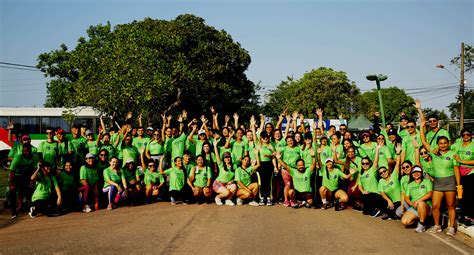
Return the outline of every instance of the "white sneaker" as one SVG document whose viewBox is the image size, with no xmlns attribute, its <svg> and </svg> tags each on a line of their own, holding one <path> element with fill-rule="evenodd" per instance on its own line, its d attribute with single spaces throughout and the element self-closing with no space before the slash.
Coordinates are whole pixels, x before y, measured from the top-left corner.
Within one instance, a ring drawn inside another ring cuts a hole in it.
<svg viewBox="0 0 474 255">
<path fill-rule="evenodd" d="M 237 201 L 236 201 L 238 206 L 244 205 L 243 204 L 243 203 L 242 199 L 238 198 L 237 197 Z"/>
<path fill-rule="evenodd" d="M 415 231 L 415 232 L 420 233 L 421 233 L 426 231 L 426 227 L 423 225 L 419 223 L 418 223 L 416 228 Z"/>
<path fill-rule="evenodd" d="M 431 233 L 437 233 L 442 232 L 442 229 L 440 225 L 434 225 L 430 230 Z"/>
<path fill-rule="evenodd" d="M 252 206 L 259 206 L 259 202 L 258 204 L 255 200 L 251 200 L 253 201 L 249 202 L 249 205 Z"/>
<path fill-rule="evenodd" d="M 215 200 L 216 204 L 219 205 L 223 205 L 222 200 L 218 197 L 216 195 Z"/>
<path fill-rule="evenodd" d="M 227 199 L 225 203 L 226 205 L 231 206 L 235 206 L 235 204 L 232 200 L 228 199 Z"/>
<path fill-rule="evenodd" d="M 90 207 L 88 206 L 90 205 L 85 205 L 84 210 L 83 208 L 83 212 L 84 212 L 88 213 L 92 211 Z"/>
<path fill-rule="evenodd" d="M 456 235 L 454 234 L 456 233 L 454 228 L 452 227 L 448 227 L 447 230 L 446 234 L 452 236 Z"/>
</svg>

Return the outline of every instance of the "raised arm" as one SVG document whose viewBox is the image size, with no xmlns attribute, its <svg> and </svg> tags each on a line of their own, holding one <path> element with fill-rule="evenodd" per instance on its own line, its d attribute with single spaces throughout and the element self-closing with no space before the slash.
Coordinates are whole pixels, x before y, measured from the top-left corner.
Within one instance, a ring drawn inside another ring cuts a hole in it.
<svg viewBox="0 0 474 255">
<path fill-rule="evenodd" d="M 418 99 L 416 99 L 415 102 L 415 106 L 418 112 L 420 120 L 420 137 L 423 145 L 428 152 L 431 152 L 431 145 L 427 142 L 425 133 L 425 129 L 426 121 L 423 113 L 421 109 L 421 101 Z"/>
<path fill-rule="evenodd" d="M 286 107 L 282 114 L 279 115 L 279 118 L 277 123 L 275 127 L 277 129 L 281 129 L 281 125 L 283 120 L 287 113 L 287 109 Z"/>
<path fill-rule="evenodd" d="M 250 119 L 250 128 L 252 132 L 253 140 L 255 144 L 259 144 L 259 140 L 258 142 L 255 129 L 256 122 L 255 117 L 252 115 Z"/>
<path fill-rule="evenodd" d="M 212 115 L 212 128 L 215 129 L 219 130 L 218 119 L 218 113 L 212 105 L 210 108 Z"/>
<path fill-rule="evenodd" d="M 400 156 L 401 150 L 401 145 L 402 144 L 398 143 L 395 149 L 396 151 L 396 163 L 394 167 L 394 172 L 400 173 L 401 159 L 401 154 Z"/>
<path fill-rule="evenodd" d="M 14 127 L 14 123 L 11 121 L 10 121 L 7 127 L 8 131 L 8 141 L 11 143 L 13 143 L 12 135 L 12 131 Z"/>
<path fill-rule="evenodd" d="M 236 113 L 233 114 L 234 124 L 234 130 L 237 130 L 239 127 L 239 120 L 238 122 L 239 118 L 239 115 Z"/>
<path fill-rule="evenodd" d="M 161 131 L 161 136 L 163 140 L 166 138 L 165 134 L 166 126 L 167 128 L 166 123 L 167 123 L 166 118 L 166 114 L 164 113 L 160 116 L 162 117 L 163 125 Z"/>
<path fill-rule="evenodd" d="M 259 127 L 260 132 L 262 132 L 266 129 L 264 129 L 265 123 L 265 115 L 261 114 L 260 115 L 260 129 Z"/>
<path fill-rule="evenodd" d="M 320 108 L 319 107 L 316 111 L 318 118 L 318 127 L 320 130 L 322 135 L 323 134 L 324 134 L 323 117 L 323 110 Z"/>
<path fill-rule="evenodd" d="M 217 146 L 218 142 L 217 139 L 214 139 L 213 142 L 214 152 L 216 156 L 216 163 L 220 165 L 221 164 L 221 160 Z"/>
</svg>

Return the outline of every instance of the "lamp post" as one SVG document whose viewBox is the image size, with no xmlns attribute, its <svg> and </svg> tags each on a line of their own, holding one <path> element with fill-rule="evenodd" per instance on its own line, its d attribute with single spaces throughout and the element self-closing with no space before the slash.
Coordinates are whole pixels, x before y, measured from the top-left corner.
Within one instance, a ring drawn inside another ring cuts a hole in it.
<svg viewBox="0 0 474 255">
<path fill-rule="evenodd" d="M 388 77 L 385 75 L 379 74 L 378 76 L 374 74 L 372 75 L 368 75 L 366 76 L 367 80 L 372 81 L 376 81 L 378 96 L 379 100 L 379 104 L 381 115 L 383 127 L 385 128 L 386 124 L 385 123 L 385 118 L 383 104 L 380 86 L 380 81 L 383 81 L 387 79 Z"/>
</svg>

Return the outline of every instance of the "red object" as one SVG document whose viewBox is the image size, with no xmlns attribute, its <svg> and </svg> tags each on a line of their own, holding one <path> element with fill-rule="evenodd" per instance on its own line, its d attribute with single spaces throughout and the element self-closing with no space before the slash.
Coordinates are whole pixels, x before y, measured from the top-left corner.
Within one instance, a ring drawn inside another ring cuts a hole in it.
<svg viewBox="0 0 474 255">
<path fill-rule="evenodd" d="M 0 127 L 0 141 L 1 141 L 10 146 L 10 147 L 14 145 L 12 143 L 8 141 L 8 130 L 5 129 Z M 12 138 L 14 140 L 16 139 L 13 135 Z"/>
</svg>

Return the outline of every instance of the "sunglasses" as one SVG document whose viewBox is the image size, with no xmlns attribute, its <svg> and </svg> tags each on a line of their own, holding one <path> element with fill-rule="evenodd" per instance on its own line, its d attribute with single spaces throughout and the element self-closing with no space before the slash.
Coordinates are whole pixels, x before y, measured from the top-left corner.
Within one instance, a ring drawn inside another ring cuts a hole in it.
<svg viewBox="0 0 474 255">
<path fill-rule="evenodd" d="M 160 134 L 157 133 L 154 134 L 155 136 Z"/>
<path fill-rule="evenodd" d="M 409 169 L 411 167 L 407 165 L 408 166 L 402 166 L 402 169 Z"/>
<path fill-rule="evenodd" d="M 378 140 L 384 140 L 384 137 L 380 137 L 378 138 L 376 139 Z"/>
<path fill-rule="evenodd" d="M 427 155 L 429 153 L 425 152 L 420 152 L 420 155 Z"/>
<path fill-rule="evenodd" d="M 379 171 L 380 176 L 381 175 L 388 172 L 388 170 L 382 170 L 384 171 Z"/>
<path fill-rule="evenodd" d="M 98 155 L 102 157 L 103 156 L 108 156 L 105 154 L 100 154 Z"/>
<path fill-rule="evenodd" d="M 368 162 L 363 162 L 360 164 L 365 165 L 370 165 L 370 163 Z"/>
<path fill-rule="evenodd" d="M 415 126 L 411 125 L 407 125 L 407 128 L 415 128 Z"/>
<path fill-rule="evenodd" d="M 465 133 L 461 135 L 463 136 L 461 137 L 468 136 L 468 137 L 471 136 L 473 135 L 469 133 Z"/>
<path fill-rule="evenodd" d="M 437 122 L 437 120 L 429 120 L 429 123 L 433 123 Z"/>
</svg>

